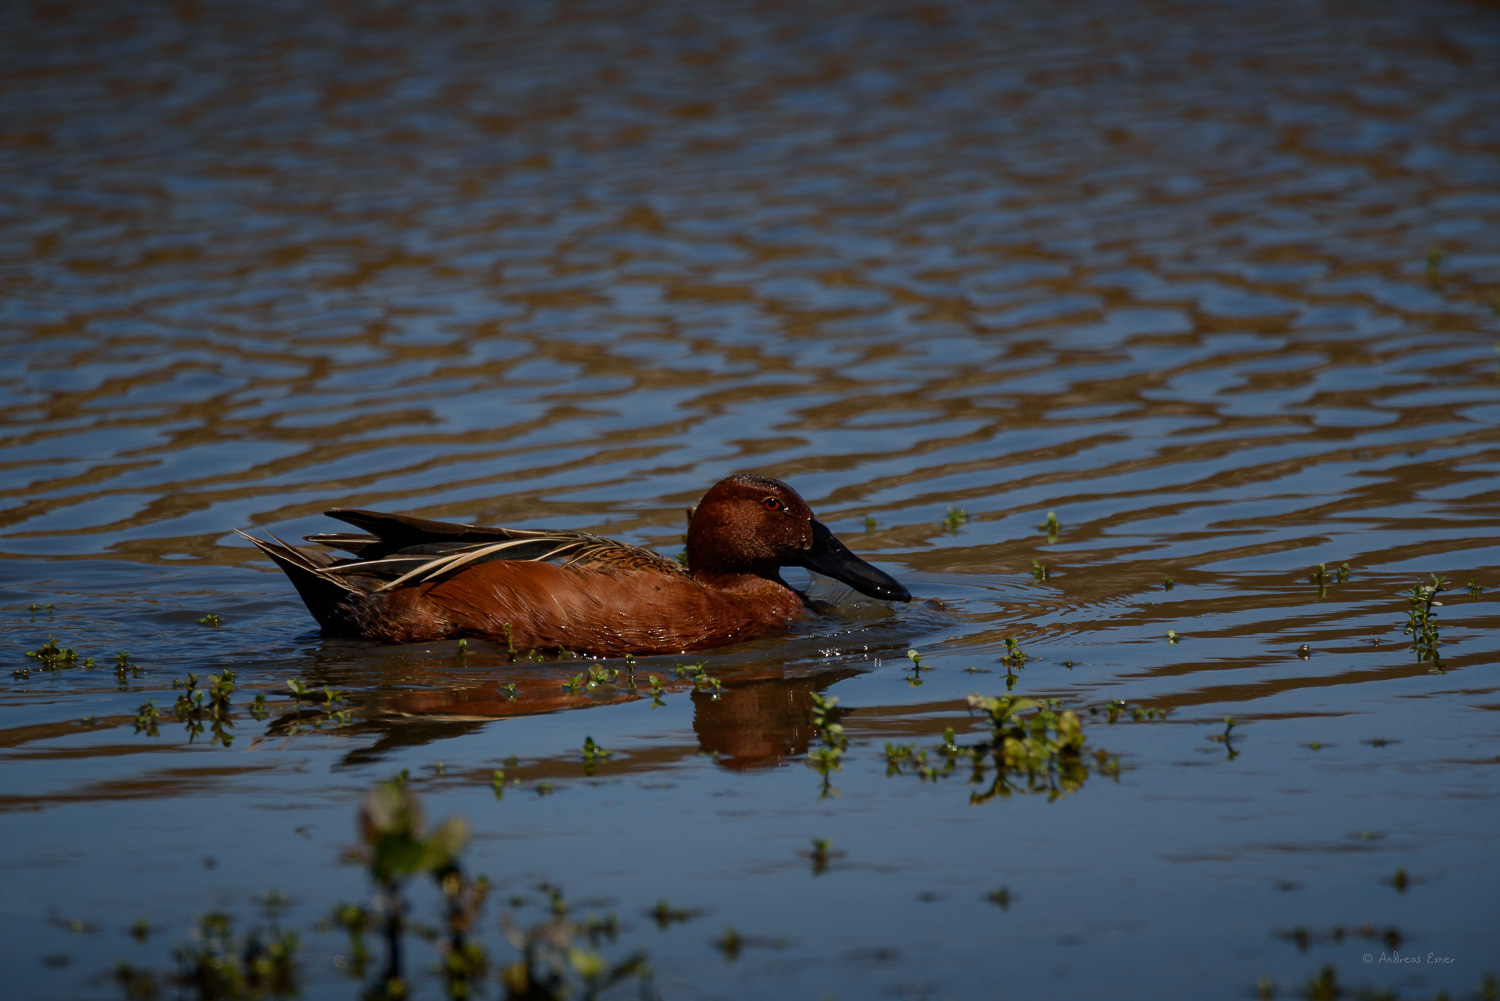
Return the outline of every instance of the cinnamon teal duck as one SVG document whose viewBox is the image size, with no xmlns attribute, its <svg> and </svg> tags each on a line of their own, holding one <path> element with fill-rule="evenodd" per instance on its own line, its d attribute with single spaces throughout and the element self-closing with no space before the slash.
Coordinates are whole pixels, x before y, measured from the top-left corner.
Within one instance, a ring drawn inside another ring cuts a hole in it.
<svg viewBox="0 0 1500 1001">
<path fill-rule="evenodd" d="M 509 643 L 519 650 L 564 650 L 595 657 L 683 652 L 720 646 L 784 629 L 810 611 L 805 596 L 781 580 L 780 568 L 797 565 L 836 579 L 871 598 L 909 602 L 909 591 L 890 576 L 855 556 L 819 521 L 796 491 L 779 479 L 737 474 L 715 483 L 689 517 L 685 566 L 652 552 L 582 532 L 521 530 L 454 524 L 354 509 L 332 509 L 325 513 L 365 531 L 308 536 L 307 541 L 351 553 L 353 558 L 339 558 L 328 551 L 245 536 L 282 567 L 325 632 L 395 644 L 474 636 Z"/>
</svg>

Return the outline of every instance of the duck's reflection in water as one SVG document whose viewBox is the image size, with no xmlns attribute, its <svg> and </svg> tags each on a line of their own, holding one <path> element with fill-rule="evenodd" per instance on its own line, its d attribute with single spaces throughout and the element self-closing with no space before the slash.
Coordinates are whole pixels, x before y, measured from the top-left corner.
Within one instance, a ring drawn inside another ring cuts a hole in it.
<svg viewBox="0 0 1500 1001">
<path fill-rule="evenodd" d="M 761 678 L 726 684 L 718 699 L 705 692 L 693 692 L 694 713 L 693 726 L 701 752 L 713 754 L 720 765 L 733 770 L 748 770 L 773 766 L 787 758 L 803 755 L 808 749 L 811 733 L 810 714 L 812 706 L 810 694 L 857 672 L 844 670 L 806 676 Z"/>
<path fill-rule="evenodd" d="M 370 740 L 347 752 L 339 766 L 354 767 L 377 763 L 399 749 L 432 744 L 474 733 L 499 720 L 586 709 L 654 698 L 648 674 L 657 674 L 661 700 L 691 698 L 696 748 L 669 745 L 647 753 L 634 752 L 620 763 L 627 771 L 632 761 L 648 768 L 701 753 L 711 755 L 719 765 L 735 771 L 769 767 L 807 752 L 811 735 L 811 694 L 860 672 L 849 664 L 809 671 L 803 664 L 790 672 L 780 665 L 742 666 L 717 677 L 717 688 L 686 676 L 608 667 L 620 673 L 589 686 L 588 664 L 582 664 L 584 679 L 575 689 L 564 688 L 581 673 L 570 665 L 522 666 L 502 663 L 479 681 L 471 665 L 459 677 L 447 671 L 402 670 L 402 678 L 384 678 L 366 690 L 346 692 L 347 723 L 334 719 L 322 698 L 322 678 L 310 697 L 269 724 L 265 737 L 288 737 L 314 729 Z M 573 749 L 557 747 L 558 757 L 570 757 Z"/>
</svg>

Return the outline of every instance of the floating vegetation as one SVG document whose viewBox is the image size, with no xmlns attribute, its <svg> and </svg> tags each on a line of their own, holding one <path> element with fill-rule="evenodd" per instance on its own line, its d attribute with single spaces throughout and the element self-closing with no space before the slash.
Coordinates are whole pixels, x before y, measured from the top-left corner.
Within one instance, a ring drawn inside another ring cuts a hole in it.
<svg viewBox="0 0 1500 1001">
<path fill-rule="evenodd" d="M 1429 247 L 1426 254 L 1425 271 L 1427 280 L 1431 283 L 1436 283 L 1439 279 L 1441 266 L 1443 261 L 1443 253 L 1440 247 L 1434 245 Z"/>
<path fill-rule="evenodd" d="M 1034 700 L 1007 695 L 991 697 L 976 694 L 969 695 L 965 701 L 970 709 L 984 713 L 990 732 L 989 740 L 965 749 L 946 739 L 943 752 L 953 758 L 967 751 L 973 768 L 970 784 L 982 784 L 986 764 L 993 766 L 995 774 L 988 788 L 971 794 L 971 803 L 978 804 L 998 796 L 1007 797 L 1014 791 L 1047 792 L 1050 801 L 1080 788 L 1088 775 L 1083 756 L 1085 737 L 1076 713 L 1059 709 L 1057 700 Z M 1097 755 L 1101 767 L 1111 761 L 1102 750 Z M 1024 786 L 1011 781 L 1016 778 L 1024 778 Z"/>
<path fill-rule="evenodd" d="M 1309 583 L 1316 585 L 1319 590 L 1319 597 L 1325 597 L 1327 588 L 1330 583 L 1344 584 L 1348 582 L 1352 571 L 1347 562 L 1343 564 L 1332 575 L 1328 571 L 1325 563 L 1319 563 L 1312 571 L 1309 576 Z"/>
<path fill-rule="evenodd" d="M 681 909 L 670 906 L 666 900 L 662 899 L 647 913 L 660 929 L 664 930 L 676 923 L 685 923 L 702 915 L 702 910 Z"/>
<path fill-rule="evenodd" d="M 674 673 L 677 677 L 692 679 L 694 686 L 694 691 L 709 693 L 711 700 L 718 701 L 724 689 L 720 680 L 707 674 L 705 663 L 684 665 L 679 664 L 674 667 Z M 653 688 L 653 697 L 657 694 Z"/>
<path fill-rule="evenodd" d="M 1443 673 L 1444 669 L 1437 653 L 1441 644 L 1435 610 L 1443 604 L 1435 600 L 1447 583 L 1447 579 L 1434 574 L 1430 584 L 1415 584 L 1406 594 L 1409 606 L 1409 621 L 1403 633 L 1412 637 L 1413 641 L 1409 649 L 1417 654 L 1418 663 L 1431 662 L 1430 673 Z"/>
<path fill-rule="evenodd" d="M 1038 560 L 1034 558 L 1032 562 L 1032 569 L 1031 571 L 1034 582 L 1040 583 L 1050 579 L 1050 568 Z"/>
<path fill-rule="evenodd" d="M 1467 584 L 1467 588 L 1468 592 L 1471 597 L 1478 597 L 1483 593 L 1483 589 L 1476 578 L 1470 578 Z"/>
<path fill-rule="evenodd" d="M 1012 637 L 1006 637 L 1004 641 L 1006 652 L 999 660 L 1006 668 L 1006 683 L 1007 691 L 1013 690 L 1017 677 L 1015 671 L 1024 668 L 1026 663 L 1030 658 L 1021 648 L 1018 641 Z"/>
<path fill-rule="evenodd" d="M 57 671 L 74 667 L 93 668 L 94 658 L 85 658 L 81 661 L 74 649 L 58 646 L 55 637 L 49 635 L 48 641 L 37 649 L 25 653 L 26 658 L 37 662 L 44 671 Z"/>
<path fill-rule="evenodd" d="M 52 603 L 43 604 L 33 603 L 29 603 L 29 611 L 33 621 L 37 615 L 42 614 L 53 615 L 55 610 Z"/>
<path fill-rule="evenodd" d="M 498 690 L 509 702 L 513 702 L 517 701 L 519 692 L 518 685 L 514 683 L 497 685 Z"/>
<path fill-rule="evenodd" d="M 142 668 L 130 660 L 128 653 L 122 650 L 117 652 L 114 670 L 116 681 L 123 687 L 128 679 L 142 677 L 144 673 Z"/>
<path fill-rule="evenodd" d="M 932 666 L 924 664 L 920 653 L 915 649 L 909 649 L 906 654 L 907 658 L 911 661 L 910 674 L 905 678 L 909 687 L 919 687 L 922 683 L 922 672 L 934 670 Z"/>
<path fill-rule="evenodd" d="M 582 755 L 585 773 L 590 776 L 594 775 L 597 764 L 610 758 L 614 753 L 596 744 L 591 736 L 587 736 L 582 747 Z"/>
<path fill-rule="evenodd" d="M 317 690 L 301 679 L 292 677 L 285 682 L 297 704 L 297 708 L 290 722 L 291 733 L 303 730 L 320 730 L 326 725 L 343 726 L 352 722 L 352 714 L 342 707 L 346 701 L 346 693 L 326 685 Z M 303 702 L 313 703 L 309 710 L 304 713 Z"/>
<path fill-rule="evenodd" d="M 221 628 L 222 624 L 222 617 L 217 613 L 209 613 L 197 620 L 199 624 L 205 625 L 215 629 Z"/>
<path fill-rule="evenodd" d="M 1049 511 L 1044 522 L 1036 527 L 1045 531 L 1049 544 L 1056 542 L 1061 530 L 1061 525 L 1055 511 Z"/>
<path fill-rule="evenodd" d="M 169 979 L 178 987 L 180 997 L 185 990 L 203 1001 L 238 1001 L 269 996 L 284 997 L 300 993 L 295 957 L 300 942 L 294 932 L 279 930 L 276 918 L 277 906 L 268 898 L 268 920 L 265 926 L 256 926 L 242 937 L 235 933 L 232 918 L 223 912 L 210 912 L 199 919 L 190 941 L 176 947 L 177 971 L 170 979 L 120 961 L 113 975 L 130 998 L 156 998 L 160 979 Z"/>
<path fill-rule="evenodd" d="M 957 535 L 961 527 L 969 522 L 969 515 L 967 509 L 949 506 L 943 522 L 944 528 L 952 535 Z"/>
<path fill-rule="evenodd" d="M 1164 580 L 1164 590 L 1169 591 L 1173 590 L 1175 585 L 1174 584 L 1173 578 L 1169 577 Z"/>
<path fill-rule="evenodd" d="M 986 899 L 991 903 L 999 907 L 1004 911 L 1008 911 L 1012 898 L 1010 889 L 1006 886 L 1002 886 L 986 894 Z"/>
<path fill-rule="evenodd" d="M 847 853 L 840 851 L 832 851 L 832 842 L 826 839 L 816 838 L 812 840 L 813 847 L 811 852 L 801 853 L 812 861 L 812 872 L 815 877 L 826 872 L 830 861 L 835 858 L 842 857 Z"/>
<path fill-rule="evenodd" d="M 731 926 L 726 926 L 722 935 L 712 943 L 725 955 L 726 960 L 732 962 L 737 959 L 743 947 L 743 940 L 737 931 Z"/>
<path fill-rule="evenodd" d="M 1232 760 L 1238 756 L 1238 752 L 1233 748 L 1231 734 L 1237 724 L 1234 718 L 1225 716 L 1223 721 L 1226 726 L 1222 734 L 1209 735 L 1208 740 L 1213 742 L 1222 743 L 1225 747 L 1228 760 Z"/>
<path fill-rule="evenodd" d="M 172 682 L 173 689 L 182 689 L 173 706 L 173 712 L 176 719 L 185 723 L 190 742 L 203 732 L 206 720 L 212 732 L 211 744 L 219 744 L 226 748 L 232 744 L 234 737 L 226 731 L 233 726 L 231 718 L 231 695 L 235 688 L 235 673 L 226 669 L 221 674 L 208 676 L 209 688 L 198 688 L 198 674 L 190 673 L 186 680 L 177 679 Z"/>
<path fill-rule="evenodd" d="M 468 839 L 468 827 L 461 818 L 450 818 L 428 833 L 417 800 L 402 779 L 381 783 L 368 793 L 360 810 L 359 827 L 363 847 L 350 852 L 349 857 L 364 865 L 376 889 L 375 921 L 387 944 L 387 962 L 379 984 L 386 996 L 405 996 L 402 960 L 402 937 L 405 925 L 404 885 L 412 876 L 429 875 L 440 881 L 456 874 L 462 879 L 457 857 Z"/>
<path fill-rule="evenodd" d="M 867 534 L 873 532 L 877 526 L 877 521 L 871 516 L 866 516 L 863 521 L 864 530 Z"/>
<path fill-rule="evenodd" d="M 501 969 L 499 978 L 506 990 L 506 998 L 515 1001 L 559 1001 L 566 999 L 592 999 L 632 975 L 640 979 L 639 992 L 644 1000 L 658 997 L 652 986 L 644 949 L 613 962 L 600 951 L 601 942 L 616 940 L 619 924 L 613 915 L 572 920 L 568 916 L 569 908 L 560 888 L 547 882 L 537 886 L 549 899 L 551 918 L 523 931 L 511 913 L 501 914 L 500 924 L 505 937 L 521 955 L 519 960 Z M 670 912 L 663 901 L 657 910 Z M 520 906 L 520 898 L 512 898 L 512 906 Z"/>
<path fill-rule="evenodd" d="M 971 806 L 1016 793 L 1046 793 L 1051 801 L 1080 788 L 1089 774 L 1083 751 L 1085 739 L 1077 714 L 1060 708 L 1057 700 L 1035 700 L 1009 695 L 990 697 L 972 694 L 964 702 L 969 709 L 983 714 L 989 727 L 989 738 L 970 745 L 960 744 L 952 727 L 945 730 L 942 743 L 931 749 L 887 743 L 885 749 L 887 777 L 910 772 L 923 781 L 935 782 L 952 774 L 960 764 L 969 764 L 969 784 L 978 787 L 970 795 Z M 1119 771 L 1118 758 L 1100 750 L 1094 755 L 1099 772 L 1117 778 Z"/>
<path fill-rule="evenodd" d="M 837 721 L 844 715 L 844 711 L 837 708 L 838 700 L 835 696 L 822 697 L 816 691 L 809 693 L 813 706 L 811 714 L 811 725 L 822 746 L 808 752 L 808 764 L 821 775 L 820 799 L 839 795 L 839 790 L 831 785 L 831 773 L 841 769 L 841 759 L 848 746 L 848 740 L 843 725 Z"/>
<path fill-rule="evenodd" d="M 145 732 L 147 736 L 155 737 L 159 736 L 158 721 L 160 717 L 160 711 L 156 706 L 154 700 L 149 700 L 138 709 L 134 722 L 135 733 Z"/>
<path fill-rule="evenodd" d="M 650 695 L 653 697 L 649 708 L 653 709 L 666 705 L 662 697 L 664 690 L 661 684 L 660 678 L 654 674 L 649 674 L 648 677 Z"/>
<path fill-rule="evenodd" d="M 1182 637 L 1174 630 L 1169 630 L 1167 634 L 1168 643 L 1174 645 L 1179 643 Z"/>
<path fill-rule="evenodd" d="M 1123 715 L 1127 714 L 1136 722 L 1165 719 L 1168 714 L 1168 709 L 1156 707 L 1131 706 L 1123 700 L 1111 699 L 1106 705 L 1105 710 L 1107 723 L 1112 725 Z M 1100 710 L 1096 707 L 1089 709 L 1090 715 L 1097 715 Z"/>
</svg>

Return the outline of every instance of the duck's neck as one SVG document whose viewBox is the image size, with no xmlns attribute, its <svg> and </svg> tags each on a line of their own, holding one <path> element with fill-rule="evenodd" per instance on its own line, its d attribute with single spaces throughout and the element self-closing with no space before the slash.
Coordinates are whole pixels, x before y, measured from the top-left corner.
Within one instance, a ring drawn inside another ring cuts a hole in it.
<svg viewBox="0 0 1500 1001">
<path fill-rule="evenodd" d="M 805 603 L 802 593 L 791 587 L 780 577 L 778 568 L 772 568 L 768 571 L 760 572 L 697 569 L 690 571 L 690 575 L 701 584 L 715 590 L 748 598 L 769 597 L 785 598 L 790 595 Z"/>
</svg>

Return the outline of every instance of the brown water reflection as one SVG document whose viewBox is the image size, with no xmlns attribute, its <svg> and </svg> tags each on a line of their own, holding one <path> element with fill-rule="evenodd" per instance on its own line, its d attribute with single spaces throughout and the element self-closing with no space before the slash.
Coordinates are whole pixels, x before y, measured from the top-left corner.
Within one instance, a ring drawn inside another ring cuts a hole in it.
<svg viewBox="0 0 1500 1001">
<path fill-rule="evenodd" d="M 1485 4 L 781 4 L 227 4 L 12 4 L 0 16 L 0 628 L 13 671 L 51 635 L 105 665 L 0 677 L 0 776 L 10 892 L 0 904 L 0 948 L 14 982 L 40 996 L 113 997 L 84 955 L 169 966 L 171 942 L 128 938 L 137 910 L 171 934 L 208 907 L 232 910 L 273 883 L 300 888 L 303 927 L 365 890 L 359 873 L 335 868 L 362 789 L 405 768 L 436 814 L 463 813 L 475 826 L 472 864 L 504 884 L 542 874 L 638 915 L 662 897 L 786 946 L 725 962 L 695 927 L 648 942 L 668 996 L 991 996 L 998 967 L 1011 993 L 1143 997 L 1299 992 L 1326 962 L 1345 991 L 1471 992 L 1490 956 L 1494 846 L 1493 715 L 1500 483 L 1498 22 Z M 584 664 L 512 664 L 490 647 L 379 648 L 320 638 L 285 580 L 229 534 L 236 527 L 309 535 L 335 504 L 502 525 L 585 529 L 675 553 L 685 507 L 734 470 L 786 478 L 852 548 L 907 582 L 920 600 L 892 612 L 815 583 L 829 610 L 791 635 L 704 654 L 717 701 L 657 659 L 636 664 L 635 689 L 563 691 Z M 1124 767 L 1052 805 L 1032 796 L 970 809 L 962 784 L 887 779 L 882 744 L 972 736 L 964 695 L 1005 691 L 1007 639 L 1027 652 L 1014 692 L 1064 700 Z M 168 718 L 157 739 L 131 732 L 142 703 L 173 704 L 173 679 L 236 671 L 235 742 L 211 748 Z M 810 691 L 840 697 L 852 743 L 831 800 L 807 768 Z M 1410 651 L 1405 590 L 1442 573 L 1440 670 Z M 1399 969 L 1360 959 L 1376 942 L 1285 930 L 1368 926 L 1457 963 Z M 296 732 L 286 679 L 346 690 L 352 719 Z M 306 997 L 351 997 L 330 940 L 307 933 Z M 1114 699 L 1171 710 L 1165 722 L 1089 717 Z M 811 884 L 805 851 L 826 838 L 847 854 Z M 526 795 L 493 796 L 489 777 L 508 757 Z M 617 754 L 587 776 L 578 749 L 588 736 Z M 101 916 L 80 939 L 46 908 Z M 1352 578 L 1319 589 L 1308 573 L 1348 563 Z M 108 665 L 121 648 L 144 667 L 118 682 Z M 274 702 L 265 723 L 243 712 L 256 691 Z M 652 672 L 666 685 L 656 710 L 642 682 Z M 1213 740 L 1233 716 L 1235 756 Z"/>
</svg>

